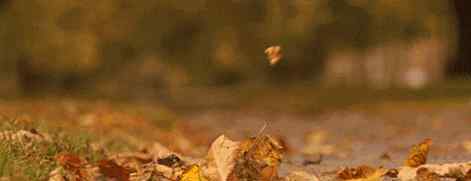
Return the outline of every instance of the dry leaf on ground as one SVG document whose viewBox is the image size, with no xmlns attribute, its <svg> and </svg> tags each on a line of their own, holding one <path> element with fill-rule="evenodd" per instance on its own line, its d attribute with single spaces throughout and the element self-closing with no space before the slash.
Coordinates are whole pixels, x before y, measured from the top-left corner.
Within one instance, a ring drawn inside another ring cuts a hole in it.
<svg viewBox="0 0 471 181">
<path fill-rule="evenodd" d="M 231 173 L 228 178 L 229 181 L 240 181 L 251 180 L 270 181 L 278 177 L 277 171 L 278 167 L 281 162 L 283 152 L 283 148 L 277 140 L 272 137 L 268 135 L 263 135 L 243 141 L 240 145 L 239 151 L 237 155 L 235 167 Z"/>
<path fill-rule="evenodd" d="M 364 165 L 353 168 L 345 168 L 337 172 L 337 176 L 339 179 L 348 180 L 355 179 L 359 179 L 366 178 L 372 175 L 376 172 L 376 169 L 365 165 Z"/>
<path fill-rule="evenodd" d="M 432 143 L 432 140 L 428 138 L 429 139 L 426 139 L 419 144 L 418 145 L 414 145 L 411 149 L 407 159 L 405 161 L 405 165 L 411 167 L 417 167 L 426 163 L 427 161 L 427 157 L 430 147 Z"/>
<path fill-rule="evenodd" d="M 188 170 L 184 172 L 182 176 L 180 177 L 179 181 L 207 181 L 207 180 L 203 175 L 200 166 L 196 165 L 192 165 Z"/>
<path fill-rule="evenodd" d="M 55 180 L 54 179 L 58 180 L 62 179 L 69 180 L 86 180 L 91 181 L 95 180 L 101 176 L 98 168 L 89 164 L 84 160 L 77 155 L 69 153 L 62 153 L 55 156 L 57 163 L 63 168 L 58 168 L 50 173 L 50 179 Z"/>
<path fill-rule="evenodd" d="M 98 165 L 100 169 L 101 173 L 103 173 L 105 177 L 119 181 L 127 181 L 129 180 L 131 171 L 119 165 L 115 162 L 112 160 L 103 160 L 99 161 Z"/>
<path fill-rule="evenodd" d="M 62 153 L 55 156 L 57 163 L 67 170 L 74 171 L 72 172 L 77 172 L 87 163 L 78 156 L 74 154 L 68 153 Z"/>
<path fill-rule="evenodd" d="M 398 169 L 399 171 L 398 178 L 401 180 L 416 180 L 416 178 L 418 174 L 418 170 L 424 168 L 425 168 L 430 172 L 434 173 L 442 177 L 450 178 L 455 179 L 462 179 L 466 178 L 466 174 L 471 171 L 471 162 L 466 162 L 468 163 L 463 163 L 441 164 L 432 164 L 422 165 L 416 168 L 406 166 Z"/>
<path fill-rule="evenodd" d="M 235 161 L 237 154 L 238 149 L 239 151 L 239 142 L 232 141 L 223 135 L 221 135 L 212 143 L 209 152 L 208 150 L 207 163 L 208 177 L 214 180 L 220 180 L 225 181 L 229 175 L 233 170 L 235 165 Z"/>
</svg>

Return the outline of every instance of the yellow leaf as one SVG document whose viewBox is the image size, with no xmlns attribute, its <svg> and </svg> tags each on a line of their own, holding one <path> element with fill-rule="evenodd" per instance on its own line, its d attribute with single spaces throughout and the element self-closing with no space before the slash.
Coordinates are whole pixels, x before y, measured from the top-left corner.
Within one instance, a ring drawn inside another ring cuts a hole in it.
<svg viewBox="0 0 471 181">
<path fill-rule="evenodd" d="M 197 165 L 193 165 L 184 173 L 183 174 L 179 180 L 180 181 L 207 181 L 206 177 L 205 179 L 201 172 L 201 168 Z"/>
</svg>

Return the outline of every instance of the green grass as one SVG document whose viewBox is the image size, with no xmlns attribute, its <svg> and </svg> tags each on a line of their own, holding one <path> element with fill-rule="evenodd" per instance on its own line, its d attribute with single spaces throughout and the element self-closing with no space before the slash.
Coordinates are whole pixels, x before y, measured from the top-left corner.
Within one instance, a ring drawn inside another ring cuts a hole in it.
<svg viewBox="0 0 471 181">
<path fill-rule="evenodd" d="M 11 179 L 20 181 L 23 180 L 47 180 L 50 172 L 54 169 L 58 167 L 55 158 L 57 154 L 65 152 L 75 154 L 93 163 L 104 157 L 102 154 L 92 151 L 89 145 L 90 140 L 90 136 L 85 134 L 81 135 L 68 135 L 64 133 L 51 133 L 52 142 L 32 142 L 31 146 L 27 147 L 23 144 L 13 140 L 1 140 L 0 149 L 0 177 L 7 177 Z M 17 131 L 29 126 L 18 124 L 8 120 L 3 120 L 0 124 L 0 131 Z"/>
</svg>

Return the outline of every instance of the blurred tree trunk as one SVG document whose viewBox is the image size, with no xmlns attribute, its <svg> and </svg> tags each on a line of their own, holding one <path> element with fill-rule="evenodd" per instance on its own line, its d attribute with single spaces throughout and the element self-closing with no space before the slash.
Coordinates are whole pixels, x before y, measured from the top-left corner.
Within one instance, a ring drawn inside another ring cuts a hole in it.
<svg viewBox="0 0 471 181">
<path fill-rule="evenodd" d="M 457 19 L 457 23 L 459 34 L 458 53 L 454 62 L 452 62 L 449 68 L 449 73 L 453 75 L 462 75 L 471 72 L 471 49 L 470 51 L 471 45 L 471 12 L 469 7 L 471 7 L 471 1 L 467 0 L 455 0 L 454 3 L 455 3 L 454 7 L 455 7 Z"/>
</svg>

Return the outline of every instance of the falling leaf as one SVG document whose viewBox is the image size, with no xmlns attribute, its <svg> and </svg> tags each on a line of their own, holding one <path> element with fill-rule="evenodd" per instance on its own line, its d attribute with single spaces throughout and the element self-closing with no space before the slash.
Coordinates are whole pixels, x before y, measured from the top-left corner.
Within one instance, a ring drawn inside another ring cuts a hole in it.
<svg viewBox="0 0 471 181">
<path fill-rule="evenodd" d="M 236 160 L 237 152 L 239 149 L 239 143 L 229 139 L 223 135 L 221 135 L 212 143 L 209 151 L 208 152 L 208 158 L 207 156 L 208 164 L 208 168 L 215 170 L 217 176 L 214 176 L 213 180 L 221 180 L 225 181 L 234 168 Z"/>
<path fill-rule="evenodd" d="M 200 168 L 201 167 L 197 165 L 193 165 L 186 171 L 185 171 L 179 180 L 180 181 L 207 181 L 206 177 L 205 179 L 204 177 Z"/>
<path fill-rule="evenodd" d="M 118 181 L 128 181 L 130 176 L 131 171 L 119 165 L 113 161 L 111 160 L 100 160 L 98 164 L 100 170 L 104 175 L 105 177 L 117 180 Z"/>
<path fill-rule="evenodd" d="M 432 145 L 432 140 L 428 138 L 417 145 L 414 145 L 411 149 L 407 159 L 405 161 L 405 165 L 411 167 L 417 167 L 426 163 L 427 161 L 427 157 L 429 150 L 431 143 Z"/>
<path fill-rule="evenodd" d="M 354 168 L 348 168 L 348 167 L 343 169 L 338 172 L 337 171 L 337 176 L 339 179 L 348 180 L 355 179 L 359 179 L 366 178 L 372 175 L 377 171 L 374 168 L 364 165 Z"/>
<path fill-rule="evenodd" d="M 271 66 L 273 66 L 279 62 L 279 61 L 282 57 L 283 56 L 281 52 L 281 47 L 279 46 L 269 46 L 265 51 L 266 56 L 267 54 L 267 59 L 268 59 Z"/>
</svg>

